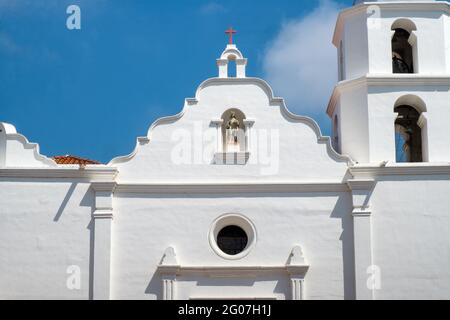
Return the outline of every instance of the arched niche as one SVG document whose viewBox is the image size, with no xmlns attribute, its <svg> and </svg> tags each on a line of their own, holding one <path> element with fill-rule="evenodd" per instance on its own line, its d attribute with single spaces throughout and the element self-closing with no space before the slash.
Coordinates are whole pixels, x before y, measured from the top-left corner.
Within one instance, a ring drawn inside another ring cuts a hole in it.
<svg viewBox="0 0 450 320">
<path fill-rule="evenodd" d="M 400 163 L 409 162 L 423 162 L 428 160 L 427 122 L 425 115 L 427 110 L 425 102 L 420 97 L 413 95 L 406 95 L 399 98 L 394 105 L 394 111 L 396 115 L 395 122 L 395 142 L 396 162 Z"/>
<path fill-rule="evenodd" d="M 222 113 L 221 119 L 223 120 L 221 128 L 222 138 L 223 151 L 226 153 L 244 152 L 247 151 L 246 132 L 246 128 L 245 123 L 246 117 L 244 113 L 240 110 L 236 108 L 231 108 Z"/>
<path fill-rule="evenodd" d="M 338 115 L 335 114 L 333 118 L 333 139 L 332 143 L 333 147 L 336 152 L 340 153 L 340 148 L 339 133 L 340 129 L 339 128 L 339 122 Z"/>
</svg>

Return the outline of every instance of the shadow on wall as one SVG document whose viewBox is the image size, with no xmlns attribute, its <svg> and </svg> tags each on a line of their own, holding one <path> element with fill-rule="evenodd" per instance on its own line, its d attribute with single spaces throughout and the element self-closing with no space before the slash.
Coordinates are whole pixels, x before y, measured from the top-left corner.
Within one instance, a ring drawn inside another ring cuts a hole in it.
<svg viewBox="0 0 450 320">
<path fill-rule="evenodd" d="M 350 196 L 346 194 L 347 195 L 340 195 L 332 212 L 329 218 L 341 219 L 342 231 L 341 235 L 339 239 L 342 243 L 343 270 L 344 290 L 344 300 L 354 300 L 356 297 L 355 289 L 354 247 L 353 224 L 351 200 Z M 333 273 L 333 270 L 329 271 Z"/>
<path fill-rule="evenodd" d="M 94 222 L 92 219 L 86 228 L 90 231 L 90 240 L 89 261 L 89 300 L 93 300 L 93 294 L 94 278 L 93 280 L 94 274 L 94 245 L 95 235 L 94 226 Z"/>
<path fill-rule="evenodd" d="M 53 220 L 54 222 L 58 222 L 63 214 L 76 189 L 77 188 L 79 183 L 77 182 L 72 182 L 69 187 L 63 200 L 60 206 L 57 211 Z M 81 200 L 79 204 L 80 207 L 90 207 L 91 209 L 92 214 L 94 210 L 95 198 L 93 190 L 89 188 Z M 58 180 L 48 180 L 48 179 L 44 181 L 47 182 L 62 182 Z"/>
<path fill-rule="evenodd" d="M 145 290 L 145 294 L 154 295 L 157 300 L 162 300 L 162 279 L 160 275 L 158 273 L 156 269 L 152 272 L 153 275 L 146 289 Z"/>
<path fill-rule="evenodd" d="M 94 229 L 94 221 L 90 220 L 89 224 L 86 226 L 89 231 L 89 272 L 89 299 L 92 300 L 93 298 L 93 282 L 94 260 L 94 236 L 95 238 Z M 67 192 L 53 220 L 56 224 L 59 221 L 63 214 L 79 183 L 76 182 L 71 183 Z M 91 207 L 91 214 L 93 214 L 95 207 L 95 197 L 92 188 L 89 188 L 81 200 L 79 204 L 80 207 Z"/>
<path fill-rule="evenodd" d="M 197 287 L 206 287 L 217 288 L 218 296 L 221 294 L 221 287 L 228 287 L 232 286 L 237 288 L 242 287 L 254 287 L 255 283 L 260 282 L 275 282 L 276 284 L 272 292 L 277 295 L 284 295 L 286 299 L 290 299 L 289 279 L 288 274 L 280 273 L 278 274 L 272 274 L 264 276 L 260 276 L 255 278 L 211 278 L 206 275 L 204 276 L 188 275 L 177 278 L 177 281 L 184 282 L 195 282 Z M 158 300 L 162 298 L 162 280 L 156 269 L 144 293 L 154 295 Z"/>
<path fill-rule="evenodd" d="M 53 220 L 54 222 L 58 222 L 66 207 L 69 201 L 72 196 L 74 191 L 76 188 L 78 183 L 74 182 L 70 184 L 70 186 L 59 208 Z"/>
<path fill-rule="evenodd" d="M 91 219 L 87 227 L 89 231 L 90 236 L 89 247 L 89 300 L 93 300 L 94 273 L 94 248 L 95 232 L 94 223 L 95 223 L 93 219 Z M 80 206 L 91 207 L 91 218 L 93 214 L 95 209 L 95 195 L 93 189 L 89 188 L 80 203 Z"/>
<path fill-rule="evenodd" d="M 184 281 L 195 281 L 197 284 L 197 286 L 216 287 L 234 286 L 237 287 L 253 287 L 256 282 L 264 282 L 268 281 L 277 283 L 273 291 L 274 294 L 285 295 L 286 298 L 289 299 L 290 292 L 289 285 L 289 278 L 287 274 L 281 273 L 279 274 L 272 274 L 263 276 L 259 276 L 255 278 L 219 278 L 197 277 L 185 277 Z"/>
</svg>

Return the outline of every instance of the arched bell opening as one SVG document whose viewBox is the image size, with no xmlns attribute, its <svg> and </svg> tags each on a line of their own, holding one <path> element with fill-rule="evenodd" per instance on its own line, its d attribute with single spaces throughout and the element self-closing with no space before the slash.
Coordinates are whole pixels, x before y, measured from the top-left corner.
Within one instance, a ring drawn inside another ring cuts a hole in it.
<svg viewBox="0 0 450 320">
<path fill-rule="evenodd" d="M 396 113 L 395 126 L 395 142 L 396 162 L 400 163 L 417 162 L 421 162 L 428 161 L 427 123 L 426 116 L 427 107 L 424 101 L 416 95 L 405 95 L 398 99 L 394 107 L 394 112 Z"/>
<path fill-rule="evenodd" d="M 392 49 L 392 59 L 393 73 L 416 73 L 418 68 L 417 63 L 417 41 L 414 32 L 416 28 L 415 24 L 411 21 L 407 19 L 398 19 L 392 26 L 393 35 L 391 43 Z"/>
</svg>

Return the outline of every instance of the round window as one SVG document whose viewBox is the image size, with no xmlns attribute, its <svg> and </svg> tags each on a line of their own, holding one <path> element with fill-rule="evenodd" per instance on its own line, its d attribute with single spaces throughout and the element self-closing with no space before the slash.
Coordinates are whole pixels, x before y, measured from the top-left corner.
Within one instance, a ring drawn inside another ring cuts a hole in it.
<svg viewBox="0 0 450 320">
<path fill-rule="evenodd" d="M 236 214 L 226 214 L 216 219 L 212 225 L 209 234 L 209 241 L 212 248 L 217 254 L 223 258 L 233 260 L 240 259 L 246 256 L 254 246 L 256 242 L 256 230 L 252 222 L 244 216 Z"/>
<path fill-rule="evenodd" d="M 220 249 L 225 253 L 229 255 L 236 255 L 244 251 L 247 245 L 248 241 L 248 237 L 246 233 L 243 229 L 238 226 L 233 225 L 231 226 L 227 226 L 220 230 L 217 237 L 217 244 Z"/>
</svg>

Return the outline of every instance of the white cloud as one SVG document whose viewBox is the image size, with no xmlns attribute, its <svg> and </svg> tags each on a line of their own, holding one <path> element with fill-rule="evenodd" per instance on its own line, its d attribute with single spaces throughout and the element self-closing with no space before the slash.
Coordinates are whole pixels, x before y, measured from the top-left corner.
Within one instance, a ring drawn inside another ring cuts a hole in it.
<svg viewBox="0 0 450 320">
<path fill-rule="evenodd" d="M 223 13 L 227 12 L 227 10 L 224 6 L 219 3 L 215 2 L 211 2 L 204 5 L 200 8 L 200 12 L 203 14 L 207 15 L 210 14 Z"/>
<path fill-rule="evenodd" d="M 263 62 L 265 77 L 273 87 L 276 95 L 281 96 L 285 98 L 289 109 L 297 113 L 309 115 L 323 115 L 333 88 L 337 81 L 337 56 L 336 49 L 331 42 L 336 20 L 340 7 L 336 2 L 328 1 L 321 1 L 319 6 L 307 15 L 300 18 L 283 24 L 281 30 L 266 50 Z"/>
</svg>

